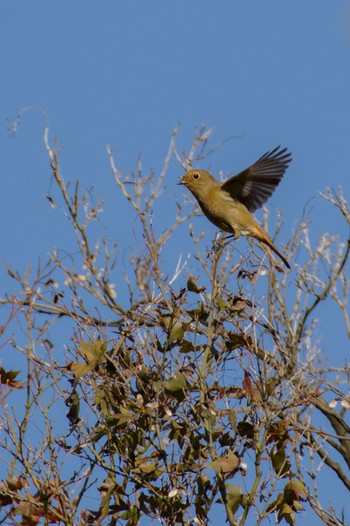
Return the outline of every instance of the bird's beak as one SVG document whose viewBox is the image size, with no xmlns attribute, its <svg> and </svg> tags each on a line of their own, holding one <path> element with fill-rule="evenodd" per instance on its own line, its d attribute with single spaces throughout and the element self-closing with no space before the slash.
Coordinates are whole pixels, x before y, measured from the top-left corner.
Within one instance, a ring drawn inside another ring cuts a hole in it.
<svg viewBox="0 0 350 526">
<path fill-rule="evenodd" d="M 176 184 L 179 185 L 184 185 L 184 183 L 183 178 Z"/>
</svg>

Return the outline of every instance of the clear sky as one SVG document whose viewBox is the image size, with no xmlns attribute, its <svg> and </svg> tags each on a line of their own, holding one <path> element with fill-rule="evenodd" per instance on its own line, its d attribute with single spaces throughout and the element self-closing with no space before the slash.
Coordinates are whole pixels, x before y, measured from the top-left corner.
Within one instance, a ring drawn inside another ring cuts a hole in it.
<svg viewBox="0 0 350 526">
<path fill-rule="evenodd" d="M 190 147 L 194 127 L 203 123 L 216 128 L 214 143 L 233 135 L 241 137 L 225 144 L 201 168 L 211 165 L 212 172 L 234 173 L 248 166 L 267 150 L 279 145 L 288 146 L 293 153 L 293 162 L 282 183 L 269 202 L 268 208 L 285 210 L 285 223 L 277 244 L 288 237 L 302 215 L 304 205 L 327 187 L 342 185 L 349 198 L 350 136 L 350 6 L 348 0 L 272 0 L 268 1 L 204 0 L 112 0 L 101 2 L 86 0 L 34 1 L 0 0 L 0 174 L 1 178 L 0 209 L 1 261 L 8 261 L 21 270 L 56 246 L 67 248 L 65 242 L 67 224 L 58 211 L 53 211 L 44 197 L 50 189 L 51 173 L 42 138 L 44 121 L 39 112 L 27 112 L 14 139 L 8 132 L 11 121 L 22 108 L 33 105 L 42 108 L 49 117 L 52 137 L 57 136 L 62 147 L 61 166 L 65 179 L 80 179 L 83 187 L 95 184 L 96 195 L 109 194 L 107 221 L 117 237 L 125 238 L 125 220 L 132 221 L 115 187 L 106 152 L 107 143 L 114 149 L 116 164 L 127 172 L 135 168 L 137 155 L 141 153 L 145 170 L 161 168 L 175 124 L 181 122 L 179 141 L 183 147 Z M 175 208 L 168 208 L 175 191 L 180 199 L 184 190 L 175 186 L 182 173 L 176 164 L 171 164 L 163 206 L 153 220 L 164 228 L 175 218 Z M 316 198 L 311 235 L 315 237 L 322 231 L 338 233 L 341 228 L 336 214 L 322 212 L 327 209 L 320 198 Z M 206 229 L 210 241 L 216 230 L 199 217 L 193 220 L 195 230 Z M 10 286 L 2 262 L 0 272 L 2 294 Z M 183 243 L 191 250 L 191 240 L 186 238 Z"/>
</svg>

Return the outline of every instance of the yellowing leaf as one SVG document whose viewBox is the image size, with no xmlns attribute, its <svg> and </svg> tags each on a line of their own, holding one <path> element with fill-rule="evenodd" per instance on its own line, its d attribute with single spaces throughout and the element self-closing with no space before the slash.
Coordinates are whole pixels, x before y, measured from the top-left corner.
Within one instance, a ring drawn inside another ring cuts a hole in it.
<svg viewBox="0 0 350 526">
<path fill-rule="evenodd" d="M 80 363 L 71 363 L 70 368 L 73 372 L 75 377 L 78 378 L 84 376 L 89 372 L 94 369 L 95 365 Z"/>
<path fill-rule="evenodd" d="M 144 462 L 141 464 L 139 466 L 140 471 L 146 474 L 148 474 L 154 472 L 157 468 L 157 462 L 155 461 L 151 462 Z"/>
<path fill-rule="evenodd" d="M 294 526 L 295 522 L 295 513 L 291 507 L 288 504 L 284 503 L 280 508 L 278 516 L 278 522 L 280 522 L 283 518 L 290 526 Z"/>
<path fill-rule="evenodd" d="M 107 348 L 106 342 L 101 342 L 103 341 L 99 340 L 91 344 L 83 341 L 80 342 L 79 354 L 89 362 L 95 362 L 95 363 L 103 357 Z"/>
<path fill-rule="evenodd" d="M 212 468 L 213 469 L 218 473 L 229 473 L 234 471 L 238 468 L 239 464 L 239 460 L 238 457 L 231 452 L 226 456 L 224 457 L 219 457 L 214 461 L 207 464 L 207 466 Z"/>
</svg>

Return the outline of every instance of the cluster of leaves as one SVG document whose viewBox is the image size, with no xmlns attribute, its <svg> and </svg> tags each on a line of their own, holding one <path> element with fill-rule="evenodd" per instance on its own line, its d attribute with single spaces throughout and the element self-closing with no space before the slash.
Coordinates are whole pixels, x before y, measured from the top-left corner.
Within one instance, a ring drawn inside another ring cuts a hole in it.
<svg viewBox="0 0 350 526">
<path fill-rule="evenodd" d="M 46 484 L 41 486 L 39 491 L 34 494 L 30 491 L 30 482 L 24 473 L 22 476 L 9 479 L 0 485 L 0 505 L 1 509 L 9 508 L 2 521 L 6 521 L 16 523 L 16 517 L 20 517 L 20 524 L 31 526 L 36 526 L 44 521 L 51 524 L 58 524 L 62 522 L 65 516 L 69 512 L 69 500 L 66 495 L 63 503 L 62 494 L 62 488 L 58 488 L 55 481 L 50 481 Z M 68 506 L 63 512 L 63 505 Z M 60 498 L 55 495 L 60 494 Z"/>
<path fill-rule="evenodd" d="M 173 140 L 160 178 L 143 177 L 141 164 L 128 180 L 116 169 L 110 149 L 111 166 L 119 189 L 138 215 L 143 230 L 144 250 L 131 256 L 128 270 L 122 271 L 131 298 L 128 306 L 117 301 L 111 276 L 116 261 L 106 241 L 91 245 L 88 228 L 102 206 L 88 207 L 88 195 L 80 196 L 77 185 L 72 196 L 61 175 L 56 151 L 49 146 L 47 129 L 44 137 L 52 170 L 77 240 L 79 255 L 70 267 L 55 249 L 46 267 L 39 267 L 35 278 L 8 270 L 26 295 L 1 299 L 2 306 L 12 308 L 6 328 L 17 321 L 26 322 L 27 343 L 22 346 L 16 334 L 9 341 L 15 350 L 27 359 L 27 379 L 18 383 L 18 372 L 1 370 L 2 437 L 0 443 L 2 457 L 9 469 L 0 486 L 1 521 L 10 524 L 139 524 L 142 517 L 156 518 L 163 524 L 206 525 L 216 513 L 231 525 L 245 525 L 253 514 L 257 525 L 274 517 L 293 526 L 304 509 L 319 516 L 325 524 L 343 524 L 336 512 L 322 504 L 317 494 L 318 471 L 313 463 L 317 454 L 345 489 L 350 489 L 345 466 L 350 466 L 349 431 L 345 418 L 347 400 L 342 388 L 350 373 L 345 367 L 339 370 L 337 382 L 321 380 L 315 357 L 307 354 L 313 335 L 313 314 L 320 302 L 334 296 L 337 284 L 344 284 L 343 297 L 337 296 L 341 312 L 347 297 L 345 273 L 350 245 L 333 251 L 315 250 L 307 264 L 296 268 L 296 301 L 289 312 L 286 305 L 288 275 L 282 276 L 273 267 L 254 264 L 254 248 L 250 259 L 242 258 L 233 266 L 233 248 L 218 244 L 204 255 L 193 235 L 201 276 L 187 275 L 187 283 L 180 264 L 172 278 L 161 267 L 160 252 L 186 218 L 179 203 L 176 222 L 156 237 L 150 218 L 153 204 L 159 196 L 166 169 L 173 155 L 187 168 L 196 158 L 196 151 L 201 159 L 211 131 L 200 130 L 188 155 L 179 156 Z M 328 198 L 350 225 L 350 214 L 343 196 L 329 193 Z M 289 243 L 290 258 L 296 253 L 307 230 L 303 224 Z M 21 411 L 13 410 L 8 402 L 10 396 L 23 391 Z M 343 403 L 339 412 L 325 401 L 330 395 Z M 320 260 L 326 270 L 324 279 L 314 277 Z M 328 433 L 321 426 L 317 414 L 326 419 Z M 63 274 L 65 285 L 56 291 Z M 258 295 L 262 279 L 264 292 Z M 336 463 L 333 452 L 342 457 Z"/>
</svg>

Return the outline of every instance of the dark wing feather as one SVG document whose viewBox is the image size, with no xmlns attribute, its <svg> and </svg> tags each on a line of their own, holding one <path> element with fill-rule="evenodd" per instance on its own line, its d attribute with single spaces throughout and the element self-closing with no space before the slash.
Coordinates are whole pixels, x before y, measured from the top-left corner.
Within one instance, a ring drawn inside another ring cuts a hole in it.
<svg viewBox="0 0 350 526">
<path fill-rule="evenodd" d="M 237 175 L 224 182 L 220 187 L 229 193 L 233 199 L 237 200 L 245 205 L 251 213 L 253 212 L 264 204 L 272 194 L 282 178 L 292 159 L 291 153 L 287 151 L 287 147 L 282 149 L 279 146 L 273 150 L 267 152 L 248 168 Z"/>
</svg>

